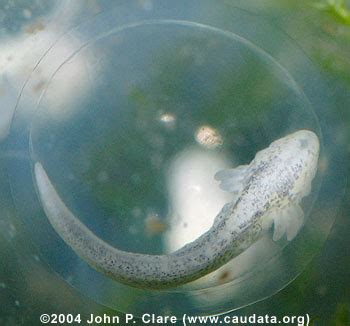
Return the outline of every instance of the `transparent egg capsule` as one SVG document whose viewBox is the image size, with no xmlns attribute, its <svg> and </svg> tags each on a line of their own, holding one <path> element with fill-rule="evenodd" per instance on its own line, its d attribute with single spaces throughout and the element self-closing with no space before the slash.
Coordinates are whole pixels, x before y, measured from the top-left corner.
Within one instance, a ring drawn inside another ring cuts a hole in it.
<svg viewBox="0 0 350 326">
<path fill-rule="evenodd" d="M 329 187 L 328 174 L 331 164 L 323 139 L 317 113 L 293 75 L 268 52 L 243 36 L 211 25 L 180 20 L 156 19 L 115 26 L 111 12 L 98 16 L 65 35 L 52 46 L 36 68 L 49 71 L 34 111 L 26 114 L 25 96 L 21 96 L 10 140 L 12 150 L 23 148 L 29 159 L 18 160 L 10 166 L 10 180 L 15 206 L 29 233 L 37 251 L 36 256 L 74 288 L 96 301 L 119 311 L 139 315 L 150 313 L 176 315 L 189 314 L 218 314 L 231 311 L 271 296 L 289 283 L 302 271 L 326 238 L 334 219 L 334 213 L 322 210 L 321 199 Z M 276 168 L 281 174 L 288 170 L 288 181 L 277 175 Z M 88 37 L 81 32 L 87 29 L 97 32 Z M 29 79 L 23 94 L 30 89 L 33 79 Z M 232 242 L 229 247 L 222 246 L 223 240 Z M 250 225 L 240 228 L 242 219 Z M 221 247 L 227 252 L 221 261 Z M 276 169 L 265 168 L 270 162 Z M 69 44 L 69 51 L 60 51 Z"/>
</svg>

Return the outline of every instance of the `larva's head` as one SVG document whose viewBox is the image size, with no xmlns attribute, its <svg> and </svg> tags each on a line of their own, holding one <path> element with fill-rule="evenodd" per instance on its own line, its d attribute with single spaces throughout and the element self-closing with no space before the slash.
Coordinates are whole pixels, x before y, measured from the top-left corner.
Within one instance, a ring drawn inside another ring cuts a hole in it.
<svg viewBox="0 0 350 326">
<path fill-rule="evenodd" d="M 313 152 L 318 155 L 319 147 L 319 140 L 317 136 L 314 132 L 307 130 L 299 130 L 275 141 L 270 145 L 273 147 L 277 145 L 279 146 L 283 145 L 283 147 L 288 148 L 296 150 L 309 150 Z"/>
<path fill-rule="evenodd" d="M 317 136 L 314 132 L 307 130 L 299 130 L 280 139 L 272 143 L 270 147 L 278 149 L 280 158 L 284 161 L 285 165 L 293 175 L 295 181 L 294 188 L 294 192 L 299 194 L 300 197 L 307 195 L 310 191 L 312 181 L 316 174 L 319 154 L 320 146 L 319 140 Z"/>
<path fill-rule="evenodd" d="M 299 130 L 280 139 L 272 143 L 270 147 L 278 147 L 282 149 L 286 156 L 291 158 L 295 156 L 301 159 L 305 162 L 309 163 L 316 163 L 319 155 L 319 150 L 320 146 L 318 137 L 314 132 L 307 130 Z"/>
</svg>

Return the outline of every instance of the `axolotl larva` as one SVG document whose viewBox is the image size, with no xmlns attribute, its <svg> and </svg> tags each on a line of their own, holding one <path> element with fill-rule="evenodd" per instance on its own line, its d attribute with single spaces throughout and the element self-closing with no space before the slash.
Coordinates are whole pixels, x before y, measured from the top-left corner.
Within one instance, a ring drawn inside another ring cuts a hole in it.
<svg viewBox="0 0 350 326">
<path fill-rule="evenodd" d="M 54 229 L 72 250 L 92 267 L 115 280 L 135 287 L 159 289 L 182 285 L 199 278 L 217 269 L 244 251 L 261 237 L 263 233 L 272 228 L 274 242 L 285 236 L 290 241 L 296 236 L 303 224 L 304 214 L 300 205 L 302 198 L 310 194 L 312 181 L 316 175 L 319 153 L 319 140 L 315 133 L 307 130 L 300 130 L 272 142 L 269 147 L 258 152 L 250 164 L 227 170 L 220 171 L 214 176 L 221 184 L 221 188 L 232 192 L 232 201 L 226 204 L 217 215 L 211 228 L 195 240 L 172 253 L 161 255 L 151 255 L 122 251 L 110 245 L 98 237 L 81 222 L 67 207 L 58 194 L 41 163 L 37 161 L 34 166 L 34 175 L 39 197 L 47 217 Z"/>
</svg>

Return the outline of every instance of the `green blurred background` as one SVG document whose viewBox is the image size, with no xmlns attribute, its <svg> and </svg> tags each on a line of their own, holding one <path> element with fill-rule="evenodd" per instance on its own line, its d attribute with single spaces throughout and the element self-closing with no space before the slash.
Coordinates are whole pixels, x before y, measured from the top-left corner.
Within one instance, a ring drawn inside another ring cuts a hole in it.
<svg viewBox="0 0 350 326">
<path fill-rule="evenodd" d="M 339 131 L 338 140 L 341 144 L 347 171 L 350 145 L 350 2 L 337 0 L 301 1 L 272 0 L 250 1 L 219 0 L 222 10 L 218 9 L 214 12 L 224 21 L 230 21 L 230 9 L 238 8 L 265 20 L 288 35 L 313 62 L 324 79 L 326 86 L 323 90 L 323 96 L 331 98 L 335 104 L 330 112 L 324 113 L 334 128 Z M 231 314 L 248 315 L 255 313 L 259 315 L 271 314 L 279 316 L 308 314 L 312 317 L 311 325 L 350 325 L 350 205 L 349 200 L 350 190 L 348 185 L 338 214 L 328 239 L 322 249 L 299 277 L 277 294 L 267 299 L 237 311 Z M 40 261 L 27 260 L 16 253 L 17 248 L 29 246 L 23 238 L 14 233 L 13 237 L 0 236 L 0 325 L 39 325 L 38 318 L 41 313 L 80 313 L 86 316 L 93 312 L 97 314 L 106 313 L 113 315 L 117 313 L 98 304 L 74 290 L 51 271 L 43 267 Z M 20 29 L 26 28 L 26 21 L 13 21 L 13 15 L 25 9 L 31 1 L 10 1 L 0 0 L 0 25 L 1 33 L 16 33 Z M 117 1 L 86 1 L 81 6 L 92 15 L 117 5 Z M 11 200 L 7 185 L 4 181 L 0 186 L 2 194 L 8 194 L 0 199 L 0 207 L 6 207 L 2 213 L 9 215 L 17 213 L 8 204 Z M 141 106 L 147 107 L 147 96 L 136 88 L 131 94 L 133 100 Z M 33 2 L 31 11 L 37 13 L 38 20 L 51 6 Z M 100 169 L 99 161 L 82 177 L 89 179 Z M 97 188 L 97 195 L 108 201 L 108 196 L 114 193 L 115 189 L 104 192 Z M 224 106 L 231 101 L 229 92 L 226 97 L 222 95 L 223 102 L 214 105 Z M 7 179 L 3 166 L 0 170 L 1 180 Z M 166 1 L 162 3 L 154 1 L 154 6 L 166 6 Z M 21 230 L 20 221 L 18 225 L 14 225 L 14 230 Z M 4 223 L 0 223 L 1 228 L 9 228 Z M 194 8 L 197 1 L 189 1 Z M 166 70 L 163 77 L 166 88 Z M 27 269 L 20 268 L 25 264 Z M 40 28 L 40 24 L 35 27 Z"/>
</svg>

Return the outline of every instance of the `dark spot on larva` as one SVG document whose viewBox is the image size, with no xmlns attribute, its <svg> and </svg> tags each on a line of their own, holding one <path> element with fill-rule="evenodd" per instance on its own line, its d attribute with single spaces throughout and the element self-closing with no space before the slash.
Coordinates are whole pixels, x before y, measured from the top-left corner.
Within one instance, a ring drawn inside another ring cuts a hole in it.
<svg viewBox="0 0 350 326">
<path fill-rule="evenodd" d="M 231 274 L 228 270 L 224 270 L 224 271 L 220 273 L 219 278 L 218 280 L 219 284 L 223 284 L 227 282 L 229 279 L 231 275 Z"/>
</svg>

